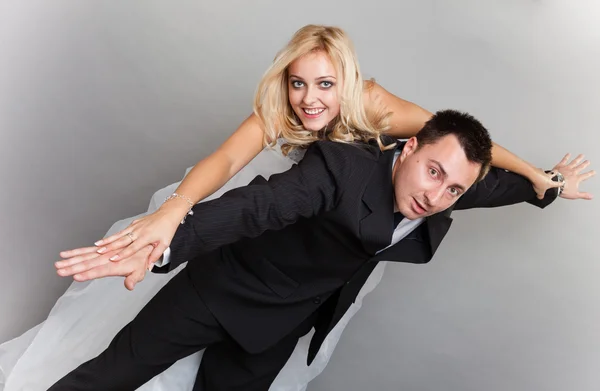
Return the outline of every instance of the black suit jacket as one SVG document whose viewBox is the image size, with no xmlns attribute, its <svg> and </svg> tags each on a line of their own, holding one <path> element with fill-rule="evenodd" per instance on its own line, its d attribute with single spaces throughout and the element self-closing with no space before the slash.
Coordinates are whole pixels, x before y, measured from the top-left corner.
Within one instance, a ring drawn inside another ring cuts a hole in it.
<svg viewBox="0 0 600 391">
<path fill-rule="evenodd" d="M 467 191 L 452 208 L 432 216 L 401 241 L 376 255 L 376 252 L 390 244 L 393 231 L 393 211 L 392 166 L 394 150 L 381 151 L 376 145 L 352 144 L 318 141 L 309 147 L 302 161 L 283 173 L 272 175 L 268 181 L 259 175 L 247 186 L 231 190 L 217 199 L 194 206 L 194 212 L 177 231 L 170 245 L 170 262 L 157 272 L 169 271 L 185 261 L 195 287 L 210 310 L 233 338 L 248 352 L 257 353 L 270 347 L 318 309 L 316 332 L 311 342 L 308 363 L 312 362 L 324 339 L 350 306 L 379 260 L 416 263 L 429 262 L 450 227 L 452 210 L 482 207 L 492 207 L 528 202 L 543 208 L 556 198 L 557 192 L 551 189 L 543 200 L 538 200 L 530 183 L 524 177 L 498 169 L 492 169 L 486 177 Z"/>
</svg>

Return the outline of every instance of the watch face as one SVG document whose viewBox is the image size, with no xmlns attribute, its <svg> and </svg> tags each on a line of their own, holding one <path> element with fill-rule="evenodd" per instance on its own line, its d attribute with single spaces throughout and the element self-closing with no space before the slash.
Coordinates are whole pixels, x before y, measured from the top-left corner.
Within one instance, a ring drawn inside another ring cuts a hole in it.
<svg viewBox="0 0 600 391">
<path fill-rule="evenodd" d="M 554 181 L 563 181 L 564 179 L 564 178 L 560 172 L 556 172 L 554 176 L 551 179 Z M 548 171 L 544 171 L 548 174 L 552 173 L 552 171 L 550 170 L 546 170 Z"/>
</svg>

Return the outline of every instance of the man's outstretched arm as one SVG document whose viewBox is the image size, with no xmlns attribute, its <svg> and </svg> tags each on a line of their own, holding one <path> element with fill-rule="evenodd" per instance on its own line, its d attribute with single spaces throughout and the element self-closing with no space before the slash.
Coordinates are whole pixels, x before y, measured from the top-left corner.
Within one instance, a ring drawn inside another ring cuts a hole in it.
<svg viewBox="0 0 600 391">
<path fill-rule="evenodd" d="M 595 175 L 595 171 L 581 172 L 590 165 L 589 161 L 582 161 L 584 156 L 581 155 L 569 162 L 570 157 L 568 153 L 552 170 L 561 174 L 564 179 L 564 185 L 562 189 L 557 188 L 547 189 L 544 199 L 538 199 L 536 193 L 531 184 L 526 178 L 508 171 L 496 168 L 492 168 L 486 177 L 471 187 L 456 203 L 454 210 L 506 206 L 526 202 L 544 209 L 559 196 L 566 199 L 592 199 L 592 194 L 579 191 L 579 184 Z M 560 178 L 557 174 L 556 179 Z"/>
<path fill-rule="evenodd" d="M 358 176 L 350 178 L 354 157 L 352 146 L 328 141 L 312 143 L 301 162 L 285 172 L 272 175 L 268 181 L 259 176 L 248 185 L 231 190 L 217 199 L 195 205 L 194 212 L 177 231 L 167 250 L 151 271 L 160 273 L 167 272 L 203 253 L 242 239 L 255 237 L 268 230 L 276 230 L 281 229 L 303 217 L 308 217 L 333 209 L 345 189 L 353 185 L 352 181 L 362 181 Z M 73 276 L 75 280 L 82 281 L 109 276 L 137 276 L 131 280 L 128 289 L 132 289 L 149 266 L 143 256 L 133 256 L 115 261 L 109 260 L 118 250 L 100 254 L 91 247 L 82 249 L 72 258 L 60 261 L 55 264 L 58 274 L 62 276 Z M 164 259 L 167 253 L 169 259 Z"/>
<path fill-rule="evenodd" d="M 332 209 L 335 205 L 350 175 L 352 159 L 348 152 L 351 147 L 330 142 L 320 142 L 312 144 L 302 161 L 286 172 L 272 175 L 268 181 L 261 177 L 256 177 L 249 185 L 231 190 L 214 200 L 195 205 L 193 209 L 194 214 L 188 217 L 175 234 L 168 248 L 168 267 L 161 267 L 166 263 L 162 260 L 151 270 L 158 273 L 168 271 L 200 254 L 237 241 L 243 238 L 257 237 L 267 230 L 279 230 L 301 218 L 307 218 Z"/>
</svg>

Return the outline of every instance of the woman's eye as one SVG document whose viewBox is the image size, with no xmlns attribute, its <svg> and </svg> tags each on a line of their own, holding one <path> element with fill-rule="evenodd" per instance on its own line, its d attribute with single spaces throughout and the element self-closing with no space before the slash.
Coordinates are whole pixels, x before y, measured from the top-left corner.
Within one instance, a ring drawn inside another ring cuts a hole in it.
<svg viewBox="0 0 600 391">
<path fill-rule="evenodd" d="M 321 87 L 325 88 L 329 88 L 333 86 L 333 83 L 329 81 L 325 81 L 321 82 Z"/>
<path fill-rule="evenodd" d="M 293 88 L 301 88 L 303 86 L 303 82 L 299 81 L 292 81 L 292 83 L 291 83 Z"/>
</svg>

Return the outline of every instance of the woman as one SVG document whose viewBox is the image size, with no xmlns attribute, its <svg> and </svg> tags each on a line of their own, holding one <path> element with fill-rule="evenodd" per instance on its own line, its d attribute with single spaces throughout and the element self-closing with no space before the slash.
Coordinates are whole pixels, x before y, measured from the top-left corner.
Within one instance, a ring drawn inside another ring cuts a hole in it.
<svg viewBox="0 0 600 391">
<path fill-rule="evenodd" d="M 278 140 L 284 143 L 284 152 L 290 151 L 285 143 L 300 149 L 318 138 L 318 132 L 328 126 L 332 131 L 326 137 L 334 141 L 347 141 L 366 137 L 353 132 L 344 135 L 345 117 L 337 118 L 340 108 L 336 95 L 337 86 L 331 79 L 313 80 L 308 83 L 291 77 L 275 90 L 271 86 L 273 80 L 284 74 L 291 74 L 285 65 L 291 63 L 290 58 L 297 58 L 317 46 L 318 39 L 332 47 L 326 51 L 330 57 L 338 53 L 355 57 L 352 44 L 343 31 L 333 28 L 309 25 L 298 31 L 287 46 L 279 53 L 259 84 L 254 104 L 254 111 L 226 141 L 213 153 L 195 165 L 175 191 L 180 197 L 172 197 L 155 212 L 136 220 L 125 229 L 95 243 L 100 253 L 120 249 L 115 259 L 124 259 L 149 244 L 154 244 L 155 248 L 149 259 L 150 263 L 156 262 L 170 242 L 179 224 L 194 203 L 204 199 L 222 186 L 265 147 L 274 145 Z M 343 69 L 345 76 L 354 78 L 361 89 L 340 91 L 342 99 L 356 99 L 361 102 L 361 113 L 347 113 L 358 116 L 360 121 L 371 121 L 374 125 L 363 124 L 364 129 L 374 128 L 369 131 L 372 138 L 382 131 L 396 138 L 408 138 L 414 136 L 432 114 L 416 105 L 395 96 L 373 81 L 362 81 L 357 61 L 354 66 Z M 558 186 L 548 175 L 498 145 L 494 144 L 492 165 L 520 174 L 529 179 L 541 197 L 548 188 Z M 278 88 L 289 89 L 290 104 L 278 104 L 275 98 L 279 92 Z M 325 109 L 312 116 L 303 110 L 304 106 L 314 104 L 309 99 L 314 99 Z M 59 254 L 65 258 L 71 258 L 78 252 L 66 251 Z M 269 115 L 272 111 L 277 112 L 277 116 Z"/>
<path fill-rule="evenodd" d="M 324 137 L 336 142 L 364 141 L 378 138 L 384 132 L 398 138 L 414 136 L 431 114 L 413 104 L 395 97 L 373 82 L 363 82 L 351 43 L 342 30 L 336 28 L 310 25 L 299 30 L 277 57 L 260 82 L 255 101 L 255 111 L 223 145 L 192 169 L 181 183 L 172 185 L 155 194 L 156 198 L 173 193 L 177 194 L 161 205 L 157 202 L 149 208 L 149 214 L 136 220 L 123 229 L 128 220 L 110 229 L 120 231 L 97 243 L 95 247 L 73 250 L 61 253 L 68 263 L 76 263 L 101 253 L 123 249 L 114 260 L 123 259 L 152 243 L 155 247 L 148 262 L 155 262 L 170 242 L 178 226 L 194 203 L 214 197 L 231 188 L 245 184 L 258 174 L 265 176 L 285 170 L 302 156 L 302 149 L 315 140 Z M 133 295 L 115 287 L 121 283 L 116 279 L 97 280 L 72 286 L 59 302 L 45 323 L 13 343 L 13 351 L 27 349 L 15 366 L 14 359 L 6 365 L 13 368 L 4 390 L 23 389 L 25 384 L 35 387 L 47 386 L 80 363 L 98 354 L 122 326 L 132 319 L 139 310 L 175 273 L 165 276 L 149 275 Z M 279 374 L 271 389 L 286 386 L 290 389 L 300 389 L 323 369 L 345 324 L 360 305 L 361 298 L 376 285 L 383 271 L 382 263 L 362 291 L 357 301 L 324 344 L 323 350 L 310 368 L 305 366 L 306 348 L 311 335 L 303 337 L 287 364 Z M 194 380 L 200 353 L 182 360 L 146 384 L 142 389 L 189 389 Z M 540 194 L 553 185 L 549 177 L 496 145 L 494 152 L 494 165 L 517 172 L 529 178 Z"/>
</svg>

